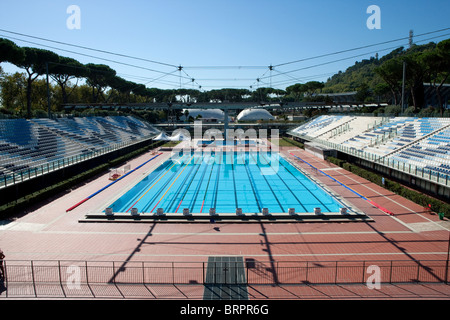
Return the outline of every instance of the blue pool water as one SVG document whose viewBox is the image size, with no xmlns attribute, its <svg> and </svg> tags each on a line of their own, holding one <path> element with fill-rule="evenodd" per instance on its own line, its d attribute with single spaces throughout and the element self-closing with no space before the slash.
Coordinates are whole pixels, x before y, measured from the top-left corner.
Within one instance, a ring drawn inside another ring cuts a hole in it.
<svg viewBox="0 0 450 320">
<path fill-rule="evenodd" d="M 295 208 L 296 212 L 314 212 L 314 208 L 320 207 L 322 212 L 339 212 L 341 205 L 330 195 L 294 167 L 277 153 L 270 154 L 253 152 L 221 153 L 185 154 L 178 157 L 176 161 L 168 160 L 161 165 L 113 203 L 110 207 L 116 212 L 130 212 L 131 208 L 136 208 L 141 213 L 156 213 L 157 208 L 163 208 L 164 213 L 182 212 L 184 208 L 189 208 L 190 213 L 208 213 L 210 208 L 214 208 L 217 213 L 235 213 L 237 208 L 241 208 L 243 213 L 261 213 L 263 208 L 268 208 L 270 213 L 287 213 L 290 208 Z"/>
</svg>

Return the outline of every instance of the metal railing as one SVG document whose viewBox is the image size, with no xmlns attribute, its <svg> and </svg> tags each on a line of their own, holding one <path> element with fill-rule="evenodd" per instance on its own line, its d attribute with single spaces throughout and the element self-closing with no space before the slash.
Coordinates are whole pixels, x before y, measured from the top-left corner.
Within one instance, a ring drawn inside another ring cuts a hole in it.
<svg viewBox="0 0 450 320">
<path fill-rule="evenodd" d="M 374 265 L 379 272 L 379 279 L 381 283 L 447 283 L 449 272 L 448 262 L 444 260 L 393 260 L 349 261 L 260 261 L 246 258 L 244 262 L 138 262 L 96 261 L 44 261 L 40 260 L 24 261 L 4 261 L 3 265 L 5 273 L 4 283 L 6 287 L 15 283 L 26 283 L 34 287 L 39 284 L 55 284 L 64 287 L 74 283 L 89 284 L 241 284 L 365 284 L 373 274 Z"/>
<path fill-rule="evenodd" d="M 389 168 L 405 173 L 406 173 L 418 178 L 422 178 L 444 186 L 450 186 L 450 175 L 442 172 L 421 166 L 417 166 L 408 162 L 385 158 L 384 155 L 380 155 L 358 149 L 352 146 L 349 146 L 307 136 L 300 136 L 292 132 L 290 134 L 319 144 L 324 146 L 361 159 L 370 161 L 383 166 Z"/>
<path fill-rule="evenodd" d="M 57 160 L 16 172 L 0 176 L 0 189 L 12 185 L 46 174 L 90 159 L 95 158 L 108 153 L 142 142 L 153 139 L 155 135 L 150 136 L 142 139 L 119 143 L 113 145 L 90 151 L 89 152 L 68 157 Z"/>
</svg>

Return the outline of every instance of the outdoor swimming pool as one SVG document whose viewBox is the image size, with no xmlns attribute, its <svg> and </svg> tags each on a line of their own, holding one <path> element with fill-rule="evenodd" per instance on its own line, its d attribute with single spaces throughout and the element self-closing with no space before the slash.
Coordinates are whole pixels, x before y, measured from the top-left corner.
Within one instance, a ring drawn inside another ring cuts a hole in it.
<svg viewBox="0 0 450 320">
<path fill-rule="evenodd" d="M 129 212 L 135 207 L 139 213 L 156 213 L 158 208 L 162 208 L 165 213 L 171 213 L 182 212 L 184 208 L 188 208 L 190 213 L 208 213 L 210 208 L 214 208 L 216 213 L 235 213 L 237 208 L 241 208 L 243 213 L 261 213 L 263 208 L 267 208 L 270 213 L 287 213 L 291 207 L 297 212 L 314 212 L 315 208 L 320 207 L 322 212 L 338 212 L 342 205 L 327 192 L 303 174 L 277 153 L 240 152 L 218 153 L 210 153 L 189 153 L 178 156 L 175 160 L 169 159 L 118 198 L 110 207 L 115 212 Z"/>
</svg>

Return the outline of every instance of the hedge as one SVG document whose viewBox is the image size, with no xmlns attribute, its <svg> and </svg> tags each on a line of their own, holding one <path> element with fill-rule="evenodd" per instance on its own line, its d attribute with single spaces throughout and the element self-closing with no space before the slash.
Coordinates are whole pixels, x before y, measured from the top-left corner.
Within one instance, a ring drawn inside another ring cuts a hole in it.
<svg viewBox="0 0 450 320">
<path fill-rule="evenodd" d="M 298 147 L 302 149 L 304 149 L 304 144 L 300 142 L 294 140 L 286 137 L 282 137 L 283 140 L 290 144 Z"/>
<path fill-rule="evenodd" d="M 328 161 L 341 167 L 348 171 L 353 173 L 386 189 L 395 193 L 424 207 L 430 204 L 433 211 L 439 213 L 444 213 L 445 217 L 450 217 L 450 204 L 445 203 L 422 193 L 408 188 L 392 180 L 385 178 L 385 185 L 382 184 L 382 176 L 364 169 L 358 166 L 349 163 L 343 160 L 332 157 L 327 157 Z"/>
</svg>

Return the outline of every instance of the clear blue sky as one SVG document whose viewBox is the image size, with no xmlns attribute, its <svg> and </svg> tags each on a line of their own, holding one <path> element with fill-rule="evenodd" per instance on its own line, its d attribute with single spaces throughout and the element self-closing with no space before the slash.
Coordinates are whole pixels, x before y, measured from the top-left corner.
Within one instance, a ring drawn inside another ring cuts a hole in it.
<svg viewBox="0 0 450 320">
<path fill-rule="evenodd" d="M 407 40 L 278 67 L 270 73 L 269 66 L 405 37 L 412 28 L 416 35 L 450 27 L 450 4 L 448 0 L 347 0 L 343 1 L 329 0 L 302 1 L 298 0 L 132 0 L 126 1 L 106 0 L 22 0 L 8 1 L 2 0 L 0 14 L 0 29 L 156 61 L 184 67 L 182 75 L 195 79 L 195 83 L 182 78 L 182 87 L 196 88 L 200 85 L 206 90 L 224 87 L 257 87 L 257 78 L 261 78 L 260 86 L 268 86 L 271 82 L 274 87 L 283 88 L 294 83 L 312 80 L 325 81 L 329 76 L 379 52 L 380 57 L 391 51 L 385 49 L 408 44 Z M 157 80 L 163 73 L 170 72 L 178 76 L 177 68 L 94 52 L 16 35 L 0 31 L 0 37 L 7 36 L 21 46 L 44 47 L 44 45 L 113 60 L 163 72 L 159 73 L 53 49 L 58 54 L 73 57 L 84 63 L 107 63 L 123 77 L 138 83 L 148 83 L 148 87 L 174 88 L 179 87 L 180 79 L 174 76 L 166 76 Z M 68 6 L 74 4 L 81 8 L 81 30 L 69 30 L 66 25 L 69 15 L 66 11 Z M 369 30 L 365 24 L 370 15 L 366 11 L 370 5 L 378 5 L 381 10 L 381 30 Z M 450 37 L 448 31 L 415 38 L 416 43 L 439 35 L 442 37 L 430 40 L 437 42 Z M 262 66 L 260 68 L 189 68 L 194 66 Z M 8 73 L 16 70 L 11 65 L 1 64 Z M 38 44 L 25 43 L 21 40 L 31 41 Z M 339 59 L 346 59 L 339 62 L 332 62 Z M 313 66 L 328 63 L 320 67 Z"/>
</svg>

